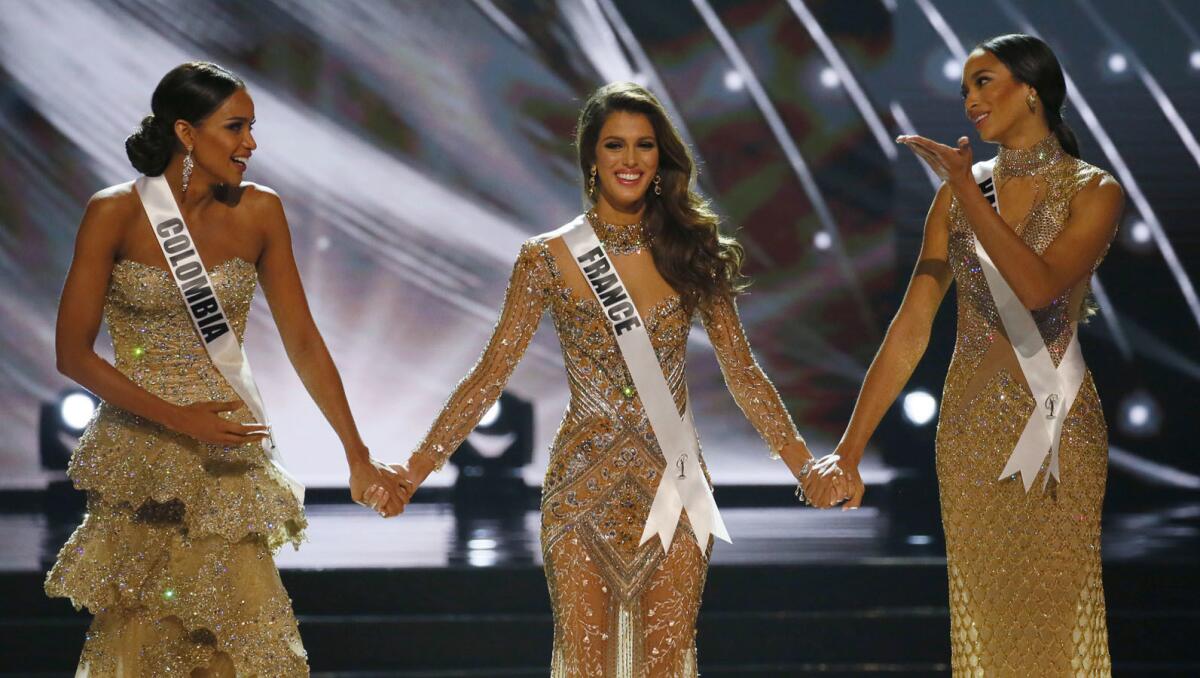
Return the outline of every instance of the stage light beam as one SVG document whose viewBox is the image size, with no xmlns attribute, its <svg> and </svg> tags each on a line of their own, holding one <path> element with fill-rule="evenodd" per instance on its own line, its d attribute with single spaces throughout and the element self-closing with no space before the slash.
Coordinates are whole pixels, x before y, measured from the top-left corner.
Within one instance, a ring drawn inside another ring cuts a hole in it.
<svg viewBox="0 0 1200 678">
<path fill-rule="evenodd" d="M 1119 74 L 1124 73 L 1128 67 L 1128 61 L 1124 54 L 1118 52 L 1114 52 L 1107 57 L 1107 67 L 1112 73 Z"/>
</svg>

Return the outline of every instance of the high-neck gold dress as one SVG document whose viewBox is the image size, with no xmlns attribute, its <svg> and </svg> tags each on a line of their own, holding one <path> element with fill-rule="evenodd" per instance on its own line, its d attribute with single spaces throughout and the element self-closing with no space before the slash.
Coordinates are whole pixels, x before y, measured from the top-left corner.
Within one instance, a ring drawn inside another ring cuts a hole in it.
<svg viewBox="0 0 1200 678">
<path fill-rule="evenodd" d="M 258 442 L 232 447 L 205 444 L 110 405 L 101 404 L 73 455 L 68 473 L 77 488 L 87 492 L 89 513 L 63 548 L 45 583 L 47 595 L 66 598 L 94 614 L 76 675 L 87 677 L 158 678 L 164 676 L 308 676 L 306 658 L 292 611 L 271 555 L 284 542 L 300 543 L 305 522 L 303 509 L 283 485 Z M 115 264 L 103 311 L 113 342 L 116 368 L 147 391 L 176 404 L 238 398 L 212 364 L 191 323 L 179 291 L 166 270 L 126 260 Z M 237 258 L 212 267 L 209 276 L 240 341 L 257 281 L 255 266 Z M 232 413 L 239 422 L 253 421 L 245 408 Z"/>
<path fill-rule="evenodd" d="M 542 493 L 542 548 L 554 619 L 552 678 L 696 677 L 695 625 L 712 542 L 700 549 L 684 517 L 666 554 L 657 538 L 638 544 L 665 462 L 622 358 L 600 306 L 569 259 L 558 260 L 544 238 L 534 238 L 521 248 L 494 333 L 479 361 L 454 392 L 416 453 L 441 464 L 467 435 L 498 396 L 534 334 L 543 314 L 548 308 L 561 344 L 570 393 L 570 402 L 552 445 Z M 735 400 L 774 451 L 799 437 L 777 393 L 753 359 L 731 298 L 718 298 L 702 303 L 698 310 Z M 640 311 L 681 415 L 686 402 L 685 357 L 692 317 L 673 294 Z M 591 219 L 597 233 L 631 291 L 656 272 L 641 229 L 612 227 Z"/>
<path fill-rule="evenodd" d="M 937 434 L 937 469 L 947 550 L 952 630 L 952 667 L 955 676 L 1055 677 L 1111 675 L 1100 556 L 1100 523 L 1107 468 L 1107 431 L 1100 402 L 1089 371 L 1064 422 L 1060 454 L 1061 483 L 1042 491 L 1045 467 L 1028 493 L 1017 477 L 997 479 L 1036 405 L 1001 322 L 975 252 L 972 231 L 957 201 L 951 205 L 949 255 L 957 286 L 957 340 L 946 381 Z M 1011 177 L 1033 176 L 1039 192 L 1028 214 L 1014 229 L 1040 255 L 1064 228 L 1072 199 L 1080 189 L 1104 176 L 1102 171 L 1064 153 L 1053 135 L 1028 150 L 1001 149 L 994 172 L 1000 191 Z M 1032 314 L 1056 365 L 1061 359 L 1084 307 L 1089 282 L 1085 281 Z"/>
</svg>

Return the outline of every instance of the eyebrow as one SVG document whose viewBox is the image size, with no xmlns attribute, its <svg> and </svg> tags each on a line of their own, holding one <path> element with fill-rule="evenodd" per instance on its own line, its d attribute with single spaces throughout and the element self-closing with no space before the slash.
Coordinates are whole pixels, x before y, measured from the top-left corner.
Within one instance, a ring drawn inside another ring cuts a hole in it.
<svg viewBox="0 0 1200 678">
<path fill-rule="evenodd" d="M 981 75 L 985 73 L 993 74 L 992 70 L 988 68 L 982 68 L 977 70 L 970 75 L 968 79 L 973 80 Z"/>
<path fill-rule="evenodd" d="M 232 116 L 228 118 L 227 117 L 226 122 L 241 121 L 248 121 L 252 123 L 256 122 L 256 118 L 248 118 L 244 116 Z"/>
<path fill-rule="evenodd" d="M 619 141 L 625 141 L 625 137 L 618 136 L 614 135 L 608 135 L 601 140 L 604 141 L 608 141 L 612 140 Z M 656 142 L 658 140 L 653 136 L 648 135 L 637 138 L 637 141 L 652 141 Z"/>
</svg>

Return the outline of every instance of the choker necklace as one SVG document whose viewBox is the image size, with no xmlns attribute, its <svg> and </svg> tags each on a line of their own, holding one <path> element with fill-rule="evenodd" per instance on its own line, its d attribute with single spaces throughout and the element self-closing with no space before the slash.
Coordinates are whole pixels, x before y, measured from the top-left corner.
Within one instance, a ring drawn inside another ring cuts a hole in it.
<svg viewBox="0 0 1200 678">
<path fill-rule="evenodd" d="M 1056 136 L 1052 133 L 1034 145 L 1026 149 L 1011 149 L 1001 146 L 997 156 L 996 173 L 1005 177 L 1030 176 L 1040 173 L 1047 168 L 1059 162 L 1066 156 Z"/>
<path fill-rule="evenodd" d="M 625 255 L 634 253 L 650 246 L 651 239 L 645 228 L 644 221 L 623 225 L 610 224 L 600 219 L 594 210 L 589 210 L 586 215 L 598 238 L 610 254 L 619 255 Z"/>
</svg>

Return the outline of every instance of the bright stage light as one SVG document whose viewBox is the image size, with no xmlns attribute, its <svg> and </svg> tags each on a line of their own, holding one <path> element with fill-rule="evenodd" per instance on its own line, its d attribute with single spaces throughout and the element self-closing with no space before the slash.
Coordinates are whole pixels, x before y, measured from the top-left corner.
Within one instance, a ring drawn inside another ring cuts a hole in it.
<svg viewBox="0 0 1200 678">
<path fill-rule="evenodd" d="M 813 245 L 819 250 L 828 250 L 832 245 L 832 236 L 826 231 L 819 231 L 813 235 Z"/>
<path fill-rule="evenodd" d="M 94 414 L 96 407 L 96 401 L 90 396 L 80 392 L 72 392 L 64 397 L 60 403 L 59 411 L 62 422 L 64 426 L 74 432 L 82 432 Z"/>
<path fill-rule="evenodd" d="M 322 252 L 326 251 L 330 248 L 331 244 L 331 239 L 327 236 L 320 236 L 315 240 L 315 245 L 318 251 Z"/>
<path fill-rule="evenodd" d="M 1153 233 L 1147 222 L 1141 219 L 1136 219 L 1127 226 L 1119 231 L 1119 235 L 1126 248 L 1139 254 L 1146 253 L 1154 249 L 1153 242 Z"/>
<path fill-rule="evenodd" d="M 918 389 L 910 392 L 904 396 L 902 407 L 905 416 L 910 423 L 919 426 L 925 425 L 932 421 L 937 412 L 938 403 L 936 398 L 926 391 Z"/>
<path fill-rule="evenodd" d="M 1189 61 L 1190 65 L 1193 70 L 1200 70 L 1200 50 L 1193 50 L 1189 56 Z"/>
<path fill-rule="evenodd" d="M 1132 225 L 1130 229 L 1130 236 L 1133 241 L 1140 244 L 1145 244 L 1150 242 L 1152 238 L 1152 233 L 1150 228 L 1146 222 L 1139 220 Z"/>
<path fill-rule="evenodd" d="M 737 70 L 728 70 L 724 76 L 724 86 L 730 91 L 740 91 L 744 86 L 744 78 Z"/>
<path fill-rule="evenodd" d="M 1119 405 L 1119 417 L 1118 424 L 1121 431 L 1127 435 L 1138 437 L 1145 437 L 1154 435 L 1158 433 L 1162 424 L 1162 413 L 1159 404 L 1149 393 L 1143 390 L 1138 390 L 1125 397 Z"/>
<path fill-rule="evenodd" d="M 949 58 L 943 63 L 942 70 L 943 75 L 947 80 L 956 81 L 961 78 L 961 66 L 957 60 L 953 58 Z"/>
<path fill-rule="evenodd" d="M 1118 52 L 1109 55 L 1107 61 L 1107 66 L 1110 71 L 1117 74 L 1124 73 L 1128 67 L 1128 63 L 1127 58 L 1122 54 Z"/>
<path fill-rule="evenodd" d="M 819 77 L 821 85 L 828 89 L 832 89 L 837 88 L 840 84 L 840 78 L 834 69 L 829 67 L 825 67 L 820 72 Z"/>
</svg>

